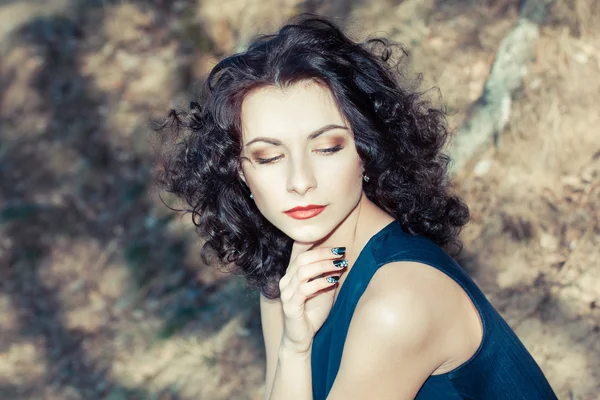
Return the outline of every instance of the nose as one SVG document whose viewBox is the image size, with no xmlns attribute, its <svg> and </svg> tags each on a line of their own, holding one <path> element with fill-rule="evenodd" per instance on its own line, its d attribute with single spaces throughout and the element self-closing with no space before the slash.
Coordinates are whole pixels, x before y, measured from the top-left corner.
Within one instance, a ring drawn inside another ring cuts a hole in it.
<svg viewBox="0 0 600 400">
<path fill-rule="evenodd" d="M 306 160 L 298 159 L 288 164 L 287 191 L 290 192 L 295 192 L 301 195 L 303 195 L 311 189 L 316 188 L 316 178 L 312 167 Z"/>
</svg>

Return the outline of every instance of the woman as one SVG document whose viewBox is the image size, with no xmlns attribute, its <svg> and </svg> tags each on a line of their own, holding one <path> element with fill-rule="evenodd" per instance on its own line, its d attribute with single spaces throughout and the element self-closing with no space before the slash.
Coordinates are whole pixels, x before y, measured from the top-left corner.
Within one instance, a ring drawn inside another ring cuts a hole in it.
<svg viewBox="0 0 600 400">
<path fill-rule="evenodd" d="M 448 135 L 443 112 L 429 106 L 420 93 L 398 83 L 391 60 L 393 46 L 381 38 L 355 44 L 330 22 L 317 18 L 305 18 L 283 27 L 277 34 L 256 39 L 245 52 L 224 59 L 212 69 L 201 102 L 192 102 L 190 112 L 172 112 L 163 128 L 175 133 L 175 147 L 163 155 L 159 183 L 188 202 L 200 234 L 207 240 L 203 250 L 213 252 L 222 263 L 232 263 L 261 292 L 260 305 L 266 351 L 265 399 L 552 399 L 556 397 L 535 361 L 475 284 L 449 255 L 460 250 L 459 231 L 468 221 L 468 207 L 451 193 L 447 172 L 449 158 L 441 153 Z"/>
</svg>

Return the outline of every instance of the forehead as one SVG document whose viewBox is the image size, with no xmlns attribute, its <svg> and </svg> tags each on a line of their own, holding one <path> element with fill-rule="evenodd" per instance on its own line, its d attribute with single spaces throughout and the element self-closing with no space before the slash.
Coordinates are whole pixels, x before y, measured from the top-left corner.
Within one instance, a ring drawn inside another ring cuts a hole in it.
<svg viewBox="0 0 600 400">
<path fill-rule="evenodd" d="M 346 125 L 345 119 L 339 110 L 331 92 L 326 86 L 311 82 L 300 82 L 289 87 L 283 88 L 271 86 L 260 88 L 252 91 L 244 98 L 241 111 L 242 133 L 245 140 L 250 140 L 255 137 L 260 136 L 275 137 L 282 140 L 305 136 L 319 128 L 329 124 Z"/>
</svg>

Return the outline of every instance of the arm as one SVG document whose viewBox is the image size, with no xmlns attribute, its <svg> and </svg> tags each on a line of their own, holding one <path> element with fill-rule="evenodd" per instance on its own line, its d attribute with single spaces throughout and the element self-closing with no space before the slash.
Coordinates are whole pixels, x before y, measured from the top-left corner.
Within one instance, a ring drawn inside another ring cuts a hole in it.
<svg viewBox="0 0 600 400">
<path fill-rule="evenodd" d="M 280 299 L 276 299 L 272 300 L 265 297 L 261 293 L 260 298 L 260 303 L 261 321 L 266 353 L 266 374 L 264 399 L 268 400 L 270 396 L 275 376 L 278 360 L 278 353 L 283 334 L 283 316 L 282 305 Z"/>
<path fill-rule="evenodd" d="M 316 331 L 320 328 L 330 311 L 333 301 L 333 289 L 335 282 L 327 280 L 323 274 L 338 276 L 345 265 L 337 265 L 343 254 L 340 249 L 322 248 L 307 250 L 310 245 L 293 243 L 291 262 L 279 283 L 281 297 L 276 300 L 269 300 L 261 296 L 261 312 L 267 357 L 267 367 L 265 389 L 265 399 L 287 399 L 312 400 L 311 358 L 312 340 Z"/>
<path fill-rule="evenodd" d="M 327 400 L 355 400 L 369 398 L 385 400 L 398 399 L 414 399 L 424 382 L 432 373 L 449 371 L 467 360 L 476 351 L 480 341 L 479 318 L 463 290 L 447 276 L 431 267 L 411 262 L 386 264 L 375 274 L 361 298 L 354 312 L 345 343 L 340 368 Z"/>
<path fill-rule="evenodd" d="M 271 300 L 260 294 L 260 301 L 261 319 L 266 355 L 266 372 L 264 400 L 289 398 L 293 393 L 294 399 L 303 399 L 312 400 L 312 385 L 310 365 L 310 353 L 303 355 L 288 350 L 282 343 L 283 333 L 283 314 L 281 300 L 277 299 Z"/>
<path fill-rule="evenodd" d="M 283 334 L 283 313 L 281 299 L 269 300 L 261 294 L 260 301 L 262 326 L 266 352 L 266 369 L 265 400 L 289 399 L 300 400 L 312 400 L 311 351 L 307 353 L 299 353 L 286 346 Z"/>
<path fill-rule="evenodd" d="M 304 354 L 300 354 L 290 350 L 282 343 L 279 352 L 278 363 L 275 376 L 273 388 L 269 400 L 289 399 L 300 400 L 313 400 L 312 391 L 311 356 L 311 351 Z"/>
</svg>

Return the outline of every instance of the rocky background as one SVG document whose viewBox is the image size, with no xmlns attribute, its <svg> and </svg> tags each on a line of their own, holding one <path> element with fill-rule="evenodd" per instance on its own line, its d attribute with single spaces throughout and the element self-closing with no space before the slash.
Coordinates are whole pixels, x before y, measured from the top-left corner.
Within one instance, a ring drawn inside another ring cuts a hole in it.
<svg viewBox="0 0 600 400">
<path fill-rule="evenodd" d="M 356 39 L 379 33 L 403 43 L 410 49 L 409 69 L 424 76 L 423 88 L 440 87 L 443 103 L 451 112 L 450 125 L 458 129 L 469 116 L 469 108 L 480 96 L 501 41 L 518 20 L 520 0 L 151 0 L 0 0 L 0 399 L 105 400 L 145 399 L 172 400 L 261 399 L 265 365 L 256 294 L 246 290 L 243 281 L 200 262 L 200 243 L 188 218 L 169 213 L 151 184 L 152 151 L 148 120 L 165 115 L 168 107 L 185 105 L 211 66 L 223 56 L 240 49 L 257 32 L 272 32 L 284 20 L 305 10 L 332 16 Z M 600 399 L 600 64 L 600 4 L 594 0 L 549 0 L 533 59 L 527 64 L 523 82 L 510 105 L 510 118 L 497 145 L 487 146 L 456 173 L 456 188 L 472 208 L 473 220 L 461 234 L 466 246 L 460 260 L 532 352 L 561 399 Z"/>
</svg>

